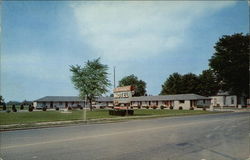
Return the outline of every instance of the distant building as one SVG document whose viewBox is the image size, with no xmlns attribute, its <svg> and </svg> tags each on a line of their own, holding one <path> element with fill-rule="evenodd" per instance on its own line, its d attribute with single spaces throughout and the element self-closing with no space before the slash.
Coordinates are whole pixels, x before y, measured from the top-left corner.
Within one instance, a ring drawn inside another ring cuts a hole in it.
<svg viewBox="0 0 250 160">
<path fill-rule="evenodd" d="M 164 108 L 168 108 L 171 106 L 175 109 L 179 109 L 180 106 L 184 109 L 190 109 L 191 107 L 196 108 L 208 107 L 211 103 L 211 98 L 202 96 L 195 94 L 177 94 L 175 95 L 170 95 L 150 96 L 132 97 L 130 102 L 129 107 L 156 107 L 160 108 L 162 106 L 166 107 Z M 61 108 L 74 107 L 80 106 L 84 107 L 85 103 L 85 102 L 78 97 L 76 96 L 48 96 L 44 97 L 34 101 L 34 107 L 37 108 L 41 108 L 46 106 L 49 108 L 53 108 L 57 107 Z M 98 97 L 93 104 L 94 107 L 98 108 L 113 107 L 113 97 Z"/>
<path fill-rule="evenodd" d="M 239 106 L 243 106 L 245 105 L 244 100 L 242 97 L 238 97 L 235 95 L 231 95 L 227 92 L 219 92 L 216 96 L 212 96 L 210 97 L 211 99 L 211 105 L 215 107 L 235 107 L 235 108 Z"/>
<path fill-rule="evenodd" d="M 179 109 L 179 107 L 182 107 L 184 109 L 190 109 L 191 107 L 195 108 L 199 108 L 206 107 L 210 106 L 211 100 L 209 97 L 206 97 L 195 94 L 178 94 L 174 95 L 169 95 L 151 96 L 146 96 L 136 97 L 132 97 L 131 106 L 138 107 L 138 106 L 145 107 L 149 106 L 150 107 L 155 107 L 153 106 L 159 107 L 163 106 L 167 108 L 168 108 L 171 106 L 175 109 Z"/>
<path fill-rule="evenodd" d="M 35 108 L 43 108 L 41 107 L 54 108 L 59 107 L 59 108 L 76 107 L 80 105 L 80 106 L 84 107 L 85 103 L 85 102 L 78 97 L 76 96 L 48 96 L 41 98 L 34 101 L 33 104 Z"/>
</svg>

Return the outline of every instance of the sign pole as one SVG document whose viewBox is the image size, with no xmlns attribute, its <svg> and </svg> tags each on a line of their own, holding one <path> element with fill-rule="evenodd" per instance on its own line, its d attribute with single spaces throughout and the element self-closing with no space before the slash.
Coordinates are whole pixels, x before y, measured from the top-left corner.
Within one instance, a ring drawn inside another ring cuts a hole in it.
<svg viewBox="0 0 250 160">
<path fill-rule="evenodd" d="M 87 99 L 86 95 L 85 94 L 85 99 L 84 112 L 84 120 L 86 123 L 86 111 Z"/>
</svg>

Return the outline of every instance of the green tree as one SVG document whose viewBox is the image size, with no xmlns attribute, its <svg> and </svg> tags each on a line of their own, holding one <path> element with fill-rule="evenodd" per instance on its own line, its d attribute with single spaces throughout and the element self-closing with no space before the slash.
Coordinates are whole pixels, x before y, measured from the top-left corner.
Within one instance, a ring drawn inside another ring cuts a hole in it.
<svg viewBox="0 0 250 160">
<path fill-rule="evenodd" d="M 197 93 L 195 94 L 199 93 L 198 84 L 199 86 L 199 81 L 198 76 L 192 73 L 187 73 L 189 74 L 184 74 L 181 79 L 181 86 L 182 88 L 180 93 L 184 94 L 191 93 Z"/>
<path fill-rule="evenodd" d="M 1 105 L 4 104 L 4 99 L 2 95 L 0 95 L 0 103 Z"/>
<path fill-rule="evenodd" d="M 166 80 L 162 86 L 162 89 L 160 94 L 162 95 L 169 94 L 179 94 L 183 92 L 183 86 L 182 79 L 182 75 L 178 73 L 174 73 L 170 75 Z"/>
<path fill-rule="evenodd" d="M 73 74 L 72 79 L 72 81 L 76 89 L 79 90 L 80 94 L 80 98 L 84 99 L 86 95 L 88 101 L 90 105 L 90 109 L 92 112 L 92 101 L 96 98 L 94 97 L 100 96 L 108 91 L 108 86 L 112 85 L 108 79 L 108 66 L 100 63 L 100 58 L 97 59 L 92 60 L 94 61 L 89 61 L 89 60 L 86 62 L 84 67 L 82 67 L 78 65 L 74 66 L 72 65 L 70 66 L 70 70 Z"/>
<path fill-rule="evenodd" d="M 135 92 L 134 96 L 142 96 L 146 94 L 146 82 L 142 81 L 144 80 L 139 80 L 138 77 L 136 77 L 133 73 L 132 75 L 124 77 L 119 81 L 119 85 L 118 85 L 119 87 L 131 85 L 135 87 Z"/>
<path fill-rule="evenodd" d="M 230 92 L 239 96 L 244 96 L 249 97 L 249 64 L 250 46 L 249 42 L 250 42 L 250 34 L 243 35 L 241 32 L 240 34 L 226 35 L 222 36 L 219 40 L 214 46 L 215 50 L 214 54 L 209 61 L 209 65 L 217 77 L 217 78 L 220 83 L 220 89 Z"/>
<path fill-rule="evenodd" d="M 215 95 L 217 94 L 219 89 L 219 85 L 217 81 L 216 77 L 213 71 L 209 69 L 210 70 L 205 70 L 200 74 L 198 78 L 199 78 L 198 92 L 200 95 L 206 96 L 210 96 Z"/>
</svg>

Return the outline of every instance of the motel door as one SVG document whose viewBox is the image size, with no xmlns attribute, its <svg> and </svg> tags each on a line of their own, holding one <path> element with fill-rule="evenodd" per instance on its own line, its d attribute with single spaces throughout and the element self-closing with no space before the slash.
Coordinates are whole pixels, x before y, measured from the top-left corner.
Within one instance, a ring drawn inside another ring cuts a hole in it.
<svg viewBox="0 0 250 160">
<path fill-rule="evenodd" d="M 53 102 L 50 102 L 50 108 L 53 108 Z"/>
</svg>

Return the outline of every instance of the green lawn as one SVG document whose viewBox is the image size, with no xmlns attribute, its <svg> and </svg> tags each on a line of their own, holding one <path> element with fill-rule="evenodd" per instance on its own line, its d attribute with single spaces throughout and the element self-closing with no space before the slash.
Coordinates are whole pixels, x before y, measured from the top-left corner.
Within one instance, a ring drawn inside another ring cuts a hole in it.
<svg viewBox="0 0 250 160">
<path fill-rule="evenodd" d="M 42 122 L 57 121 L 78 120 L 83 120 L 83 110 L 73 110 L 72 113 L 62 113 L 58 111 L 48 111 L 44 112 L 44 111 L 23 112 L 12 112 L 10 113 L 0 112 L 0 125 L 13 124 L 28 124 L 36 122 Z M 135 110 L 135 116 L 148 116 L 152 115 L 169 116 L 174 116 L 192 114 L 205 114 L 210 112 L 204 111 L 200 111 L 180 110 L 151 110 L 141 109 L 139 110 Z M 118 116 L 112 116 L 108 114 L 108 110 L 103 110 L 99 109 L 101 110 L 87 111 L 87 118 L 88 120 L 92 119 L 107 118 L 111 118 L 116 117 Z"/>
</svg>

